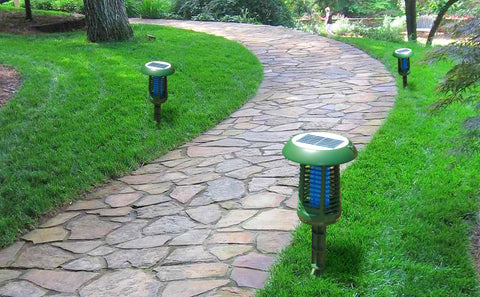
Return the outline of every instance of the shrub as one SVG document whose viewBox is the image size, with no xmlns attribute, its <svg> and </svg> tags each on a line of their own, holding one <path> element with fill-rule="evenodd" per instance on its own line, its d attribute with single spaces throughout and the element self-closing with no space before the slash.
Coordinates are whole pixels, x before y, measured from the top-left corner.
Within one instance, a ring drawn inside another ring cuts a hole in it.
<svg viewBox="0 0 480 297">
<path fill-rule="evenodd" d="M 172 11 L 173 7 L 172 3 L 168 0 L 143 0 L 140 6 L 140 14 L 142 18 L 160 18 L 167 14 L 168 14 Z"/>
<path fill-rule="evenodd" d="M 126 0 L 124 1 L 126 9 L 126 10 L 128 17 L 136 17 L 140 16 L 140 10 L 141 2 L 137 0 Z"/>
<path fill-rule="evenodd" d="M 332 26 L 332 30 L 335 34 L 340 35 L 345 35 L 348 33 L 352 33 L 354 30 L 355 26 L 349 22 L 349 19 L 344 17 L 340 17 L 334 22 Z"/>
<path fill-rule="evenodd" d="M 53 10 L 53 4 L 52 0 L 33 0 L 31 4 L 34 9 L 47 10 Z"/>
<path fill-rule="evenodd" d="M 73 13 L 82 13 L 84 9 L 83 1 L 81 0 L 55 0 L 53 3 L 53 9 Z"/>
<path fill-rule="evenodd" d="M 405 19 L 402 17 L 393 18 L 389 16 L 385 16 L 381 27 L 372 28 L 368 28 L 360 24 L 356 26 L 354 32 L 364 37 L 372 39 L 388 41 L 402 41 L 403 37 L 402 33 L 405 29 L 406 25 Z"/>
<path fill-rule="evenodd" d="M 220 20 L 226 16 L 241 16 L 235 19 L 243 20 L 246 12 L 248 16 L 244 19 L 250 22 L 252 18 L 264 24 L 267 24 L 292 26 L 292 20 L 289 11 L 281 0 L 177 0 L 175 7 L 175 11 L 184 18 Z"/>
</svg>

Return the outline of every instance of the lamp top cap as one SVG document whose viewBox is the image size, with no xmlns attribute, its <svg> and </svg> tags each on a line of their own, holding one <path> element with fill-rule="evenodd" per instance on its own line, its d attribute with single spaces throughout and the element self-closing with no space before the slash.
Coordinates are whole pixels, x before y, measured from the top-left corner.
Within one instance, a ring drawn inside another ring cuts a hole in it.
<svg viewBox="0 0 480 297">
<path fill-rule="evenodd" d="M 408 58 L 412 56 L 413 55 L 413 51 L 411 49 L 407 48 L 401 48 L 394 51 L 393 56 L 399 58 Z"/>
<path fill-rule="evenodd" d="M 325 132 L 308 132 L 295 135 L 290 139 L 284 147 L 282 152 L 285 157 L 290 160 L 301 164 L 308 165 L 325 166 L 342 164 L 352 160 L 357 156 L 357 151 L 355 147 L 349 139 L 341 135 Z"/>
<path fill-rule="evenodd" d="M 171 64 L 167 62 L 159 61 L 150 61 L 152 62 L 148 62 L 142 67 L 141 72 L 146 75 L 159 77 L 162 76 L 167 76 L 173 74 L 175 71 Z"/>
</svg>

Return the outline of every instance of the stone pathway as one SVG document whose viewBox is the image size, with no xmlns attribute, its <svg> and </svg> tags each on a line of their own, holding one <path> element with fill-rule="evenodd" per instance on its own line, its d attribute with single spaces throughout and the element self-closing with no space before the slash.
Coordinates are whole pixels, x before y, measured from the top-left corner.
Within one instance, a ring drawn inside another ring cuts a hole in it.
<svg viewBox="0 0 480 297">
<path fill-rule="evenodd" d="M 346 135 L 360 148 L 369 141 L 394 103 L 396 89 L 394 80 L 381 63 L 353 47 L 317 36 L 284 28 L 241 24 L 140 20 L 146 22 L 181 27 L 223 36 L 242 43 L 258 56 L 264 67 L 264 80 L 257 95 L 229 118 L 197 138 L 148 165 L 97 190 L 23 237 L 20 241 L 0 251 L 0 296 L 29 297 L 51 296 L 62 297 L 127 297 L 253 296 L 256 288 L 261 288 L 267 278 L 267 271 L 278 253 L 291 239 L 290 233 L 298 222 L 295 210 L 298 166 L 285 160 L 280 152 L 284 144 L 293 134 L 305 131 L 318 130 L 336 131 Z"/>
</svg>

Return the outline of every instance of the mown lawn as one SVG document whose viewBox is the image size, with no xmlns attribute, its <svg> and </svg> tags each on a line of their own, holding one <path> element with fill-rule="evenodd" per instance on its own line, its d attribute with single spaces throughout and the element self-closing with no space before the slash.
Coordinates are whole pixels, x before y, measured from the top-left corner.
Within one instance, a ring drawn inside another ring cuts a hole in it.
<svg viewBox="0 0 480 297">
<path fill-rule="evenodd" d="M 14 98 L 0 110 L 0 247 L 10 243 L 27 228 L 34 225 L 39 216 L 78 197 L 84 192 L 105 182 L 110 178 L 122 175 L 178 146 L 221 121 L 254 95 L 262 78 L 262 68 L 256 57 L 240 45 L 222 38 L 176 29 L 157 26 L 135 25 L 135 40 L 127 42 L 99 44 L 87 43 L 85 33 L 22 35 L 1 34 L 0 63 L 12 66 L 21 72 L 23 85 Z M 168 61 L 175 67 L 176 73 L 168 78 L 169 99 L 162 107 L 162 120 L 159 128 L 153 119 L 153 105 L 146 100 L 148 77 L 140 73 L 141 65 L 152 60 Z M 155 40 L 147 39 L 146 34 L 157 36 Z"/>
<path fill-rule="evenodd" d="M 454 105 L 438 113 L 432 113 L 428 107 L 441 95 L 434 93 L 434 87 L 451 65 L 445 62 L 432 65 L 420 63 L 426 49 L 416 45 L 347 38 L 347 42 L 354 44 L 380 60 L 396 75 L 397 60 L 392 57 L 393 50 L 402 47 L 411 47 L 416 54 L 412 59 L 412 72 L 408 79 L 409 86 L 403 91 L 400 76 L 398 80 L 399 94 L 395 106 L 386 122 L 376 134 L 370 144 L 361 152 L 356 160 L 342 175 L 342 193 L 343 215 L 339 222 L 327 228 L 326 269 L 324 275 L 314 278 L 310 276 L 311 227 L 303 224 L 296 230 L 293 244 L 282 253 L 278 264 L 271 270 L 272 276 L 265 289 L 256 294 L 261 297 L 303 296 L 436 296 L 454 297 L 479 295 L 477 275 L 470 252 L 470 235 L 477 221 L 480 173 L 480 143 L 477 130 L 475 138 L 470 138 L 461 123 L 467 118 L 479 113 L 474 105 Z"/>
</svg>

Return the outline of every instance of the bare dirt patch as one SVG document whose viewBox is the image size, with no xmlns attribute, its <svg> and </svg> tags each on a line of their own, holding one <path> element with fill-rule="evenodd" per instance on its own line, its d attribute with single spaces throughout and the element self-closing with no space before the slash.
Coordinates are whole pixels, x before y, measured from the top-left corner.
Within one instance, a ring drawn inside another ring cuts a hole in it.
<svg viewBox="0 0 480 297">
<path fill-rule="evenodd" d="M 7 102 L 14 94 L 19 88 L 21 83 L 20 76 L 16 70 L 14 69 L 0 64 L 0 108 L 7 103 Z"/>
</svg>

